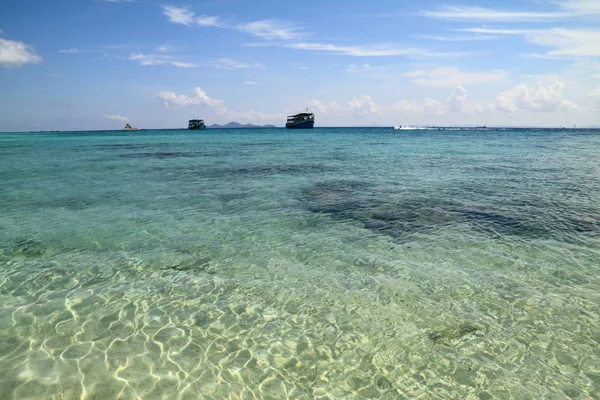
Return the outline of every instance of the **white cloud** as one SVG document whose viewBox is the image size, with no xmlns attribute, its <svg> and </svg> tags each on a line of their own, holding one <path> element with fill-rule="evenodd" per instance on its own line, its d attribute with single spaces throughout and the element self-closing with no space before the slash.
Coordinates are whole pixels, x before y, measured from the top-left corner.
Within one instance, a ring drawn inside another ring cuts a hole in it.
<svg viewBox="0 0 600 400">
<path fill-rule="evenodd" d="M 193 92 L 193 96 L 182 95 L 178 95 L 174 92 L 168 91 L 161 91 L 157 97 L 162 101 L 167 108 L 171 107 L 178 108 L 197 105 L 211 108 L 220 113 L 225 113 L 227 110 L 223 100 L 214 99 L 208 96 L 200 87 L 196 87 Z"/>
<path fill-rule="evenodd" d="M 426 98 L 422 103 L 414 100 L 402 100 L 397 103 L 390 105 L 377 105 L 371 96 L 364 95 L 349 101 L 346 107 L 341 106 L 335 102 L 331 102 L 327 104 L 315 99 L 310 102 L 310 106 L 319 113 L 327 116 L 344 117 L 387 116 L 399 113 L 406 115 L 413 114 L 425 114 L 472 113 L 476 113 L 491 109 L 492 107 L 468 102 L 468 94 L 466 90 L 459 86 L 452 95 L 443 102 L 430 98 Z"/>
<path fill-rule="evenodd" d="M 310 107 L 317 112 L 326 116 L 341 117 L 357 116 L 362 117 L 369 115 L 377 115 L 384 109 L 375 103 L 371 96 L 367 95 L 364 95 L 350 100 L 347 104 L 347 106 L 343 106 L 334 101 L 330 102 L 326 104 L 320 100 L 314 99 L 309 102 Z"/>
<path fill-rule="evenodd" d="M 417 15 L 438 19 L 459 20 L 493 21 L 516 22 L 537 22 L 552 21 L 567 18 L 589 17 L 595 15 L 600 15 L 600 3 L 596 0 L 568 0 L 564 1 L 556 1 L 549 3 L 557 6 L 551 11 L 521 11 L 503 10 L 487 8 L 476 6 L 451 6 L 447 5 L 439 7 L 435 10 L 428 10 L 420 11 Z"/>
<path fill-rule="evenodd" d="M 130 60 L 137 61 L 140 65 L 144 66 L 163 65 L 171 65 L 176 67 L 187 68 L 192 68 L 196 66 L 195 64 L 173 60 L 170 56 L 163 55 L 147 54 L 132 54 L 127 58 Z"/>
<path fill-rule="evenodd" d="M 161 6 L 163 9 L 163 15 L 165 15 L 170 22 L 178 24 L 182 24 L 187 26 L 193 24 L 194 20 L 195 13 L 189 7 L 176 7 L 167 5 L 165 6 Z"/>
<path fill-rule="evenodd" d="M 366 115 L 372 113 L 376 113 L 379 111 L 380 107 L 376 105 L 371 97 L 367 95 L 364 95 L 360 97 L 351 100 L 348 104 L 353 113 L 360 115 Z"/>
<path fill-rule="evenodd" d="M 160 45 L 157 49 L 157 51 L 162 52 L 166 52 L 170 49 L 165 45 L 161 46 Z"/>
<path fill-rule="evenodd" d="M 252 110 L 244 112 L 238 112 L 226 109 L 224 100 L 219 100 L 209 97 L 200 87 L 196 87 L 191 96 L 183 95 L 179 95 L 171 91 L 161 91 L 158 95 L 158 99 L 162 101 L 167 108 L 179 108 L 193 106 L 198 106 L 207 107 L 214 110 L 222 119 L 226 119 L 246 122 L 247 121 L 255 122 L 262 121 L 269 121 L 273 122 L 285 120 L 285 114 L 279 113 L 270 114 Z"/>
<path fill-rule="evenodd" d="M 348 72 L 354 72 L 367 71 L 372 69 L 371 65 L 367 64 L 364 64 L 360 66 L 353 65 L 349 66 L 346 70 Z"/>
<path fill-rule="evenodd" d="M 432 87 L 454 87 L 462 85 L 470 85 L 500 81 L 506 79 L 506 72 L 502 71 L 484 72 L 462 71 L 455 67 L 440 67 L 430 70 L 416 70 L 405 73 L 404 77 L 410 78 L 411 82 L 419 86 Z"/>
<path fill-rule="evenodd" d="M 564 84 L 557 82 L 551 85 L 544 86 L 540 81 L 535 85 L 530 87 L 524 84 L 519 85 L 507 91 L 501 93 L 497 96 L 495 105 L 498 110 L 511 112 L 515 112 L 523 110 L 538 112 L 544 112 L 567 111 L 577 108 L 577 105 L 572 102 L 563 99 Z"/>
<path fill-rule="evenodd" d="M 210 16 L 200 15 L 195 19 L 195 23 L 200 26 L 208 26 L 221 27 L 218 16 Z"/>
<path fill-rule="evenodd" d="M 401 47 L 385 45 L 359 46 L 339 46 L 331 44 L 307 43 L 303 42 L 283 45 L 284 47 L 301 50 L 318 51 L 327 52 L 344 55 L 360 57 L 391 56 L 407 56 L 417 58 L 450 57 L 465 55 L 463 53 L 441 52 L 432 52 L 415 48 Z"/>
<path fill-rule="evenodd" d="M 163 13 L 167 18 L 169 22 L 189 26 L 195 24 L 201 26 L 211 26 L 220 27 L 219 18 L 218 16 L 209 16 L 203 15 L 197 16 L 190 6 L 178 7 L 176 6 L 164 5 L 160 7 L 163 9 Z"/>
<path fill-rule="evenodd" d="M 423 102 L 404 100 L 392 106 L 393 110 L 408 114 L 454 114 L 458 113 L 467 114 L 476 114 L 485 112 L 502 111 L 514 113 L 523 111 L 528 112 L 545 112 L 568 111 L 578 108 L 574 103 L 563 99 L 563 93 L 564 85 L 559 82 L 545 86 L 541 82 L 531 87 L 523 84 L 501 93 L 497 96 L 494 102 L 480 104 L 470 102 L 468 92 L 461 86 L 457 86 L 453 94 L 446 98 L 444 102 L 428 98 Z"/>
<path fill-rule="evenodd" d="M 226 58 L 219 59 L 214 65 L 216 68 L 228 70 L 242 69 L 255 68 L 265 68 L 262 64 L 256 62 L 248 63 L 244 63 L 236 61 L 232 59 Z"/>
<path fill-rule="evenodd" d="M 310 101 L 310 106 L 314 109 L 323 114 L 328 115 L 340 116 L 342 111 L 342 107 L 336 102 L 331 102 L 327 105 L 318 100 L 315 99 Z"/>
<path fill-rule="evenodd" d="M 71 49 L 58 50 L 59 53 L 66 54 L 75 54 L 83 52 L 78 48 L 73 48 Z"/>
<path fill-rule="evenodd" d="M 109 115 L 105 114 L 104 117 L 107 119 L 115 121 L 126 122 L 130 120 L 126 117 L 121 116 L 117 115 Z"/>
<path fill-rule="evenodd" d="M 283 40 L 296 39 L 304 35 L 303 28 L 285 22 L 272 19 L 267 20 L 255 21 L 236 26 L 236 29 L 240 31 L 245 32 L 257 37 L 268 40 L 277 39 Z"/>
<path fill-rule="evenodd" d="M 433 11 L 422 11 L 417 14 L 421 16 L 439 19 L 462 20 L 508 21 L 532 21 L 555 20 L 569 16 L 569 14 L 562 12 L 531 12 L 511 11 L 499 10 L 474 6 L 443 6 Z"/>
<path fill-rule="evenodd" d="M 243 83 L 247 85 L 259 85 L 259 83 L 255 81 L 244 81 Z"/>
<path fill-rule="evenodd" d="M 0 67 L 10 68 L 15 67 L 19 67 L 23 65 L 42 62 L 42 57 L 38 55 L 33 47 L 20 41 L 14 41 L 0 38 Z"/>
<path fill-rule="evenodd" d="M 468 102 L 468 93 L 462 86 L 458 86 L 453 94 L 446 99 L 446 105 L 450 111 L 462 113 L 471 113 L 480 112 L 485 110 L 485 106 L 479 104 L 473 103 Z"/>
<path fill-rule="evenodd" d="M 479 41 L 501 39 L 503 36 L 495 35 L 485 35 L 463 36 L 455 36 L 457 35 L 448 36 L 424 35 L 412 35 L 415 37 L 423 39 L 430 40 L 446 42 L 460 42 Z"/>
<path fill-rule="evenodd" d="M 585 109 L 563 98 L 563 83 L 554 83 L 550 85 L 539 84 L 531 86 L 521 85 L 481 101 L 472 101 L 466 89 L 461 86 L 456 87 L 448 97 L 438 99 L 427 97 L 422 100 L 402 99 L 392 104 L 377 104 L 372 97 L 367 95 L 356 98 L 341 106 L 335 102 L 327 103 L 314 98 L 309 104 L 318 116 L 321 123 L 332 125 L 360 123 L 360 121 L 377 121 L 384 124 L 389 123 L 440 125 L 489 125 L 498 124 L 505 125 L 512 124 L 557 125 L 564 117 L 563 113 L 582 113 Z M 600 87 L 590 93 L 589 104 L 600 98 Z"/>
</svg>

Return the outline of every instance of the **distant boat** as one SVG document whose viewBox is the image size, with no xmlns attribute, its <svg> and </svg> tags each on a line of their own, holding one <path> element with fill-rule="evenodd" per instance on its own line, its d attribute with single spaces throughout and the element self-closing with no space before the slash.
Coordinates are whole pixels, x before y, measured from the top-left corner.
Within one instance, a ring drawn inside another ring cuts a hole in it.
<svg viewBox="0 0 600 400">
<path fill-rule="evenodd" d="M 305 112 L 307 113 L 300 113 L 295 115 L 289 116 L 287 118 L 286 128 L 291 129 L 312 129 L 314 126 L 315 118 L 313 113 Z"/>
<path fill-rule="evenodd" d="M 203 130 L 205 129 L 205 125 L 203 120 L 201 119 L 191 119 L 193 120 L 189 120 L 188 129 L 189 130 Z"/>
<path fill-rule="evenodd" d="M 418 127 L 404 126 L 398 125 L 400 126 L 394 126 L 394 129 L 397 130 L 425 130 L 429 128 L 424 127 Z"/>
<path fill-rule="evenodd" d="M 141 129 L 139 128 L 135 128 L 130 125 L 131 124 L 126 124 L 126 125 L 123 130 L 132 131 L 136 131 Z"/>
</svg>

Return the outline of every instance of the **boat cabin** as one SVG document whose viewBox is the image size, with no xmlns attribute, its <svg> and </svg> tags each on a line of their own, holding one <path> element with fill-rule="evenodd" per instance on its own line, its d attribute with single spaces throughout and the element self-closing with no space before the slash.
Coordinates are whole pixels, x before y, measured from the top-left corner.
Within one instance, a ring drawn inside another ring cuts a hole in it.
<svg viewBox="0 0 600 400">
<path fill-rule="evenodd" d="M 287 119 L 286 127 L 290 129 L 308 129 L 313 128 L 315 120 L 314 113 L 299 113 L 299 114 L 288 116 Z"/>
<path fill-rule="evenodd" d="M 188 129 L 191 130 L 201 130 L 205 128 L 204 121 L 201 119 L 191 119 L 193 120 L 189 120 Z"/>
</svg>

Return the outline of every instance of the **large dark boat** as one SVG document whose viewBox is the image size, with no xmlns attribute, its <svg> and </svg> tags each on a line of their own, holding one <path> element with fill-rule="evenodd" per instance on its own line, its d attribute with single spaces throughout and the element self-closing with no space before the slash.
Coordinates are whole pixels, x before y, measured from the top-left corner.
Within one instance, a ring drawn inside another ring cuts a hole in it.
<svg viewBox="0 0 600 400">
<path fill-rule="evenodd" d="M 205 125 L 203 120 L 199 119 L 193 119 L 189 121 L 188 128 L 190 130 L 203 130 L 205 129 Z"/>
<path fill-rule="evenodd" d="M 291 129 L 312 129 L 314 126 L 314 113 L 300 113 L 295 115 L 289 116 L 287 118 L 286 128 Z"/>
</svg>

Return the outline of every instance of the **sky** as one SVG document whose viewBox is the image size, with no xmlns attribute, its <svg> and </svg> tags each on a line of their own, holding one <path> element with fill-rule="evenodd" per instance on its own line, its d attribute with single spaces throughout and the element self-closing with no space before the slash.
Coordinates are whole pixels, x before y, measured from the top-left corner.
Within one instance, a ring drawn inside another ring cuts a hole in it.
<svg viewBox="0 0 600 400">
<path fill-rule="evenodd" d="M 600 0 L 362 0 L 251 1 L 247 0 L 3 0 L 0 9 L 0 131 L 122 129 L 126 123 L 142 128 L 183 128 L 191 118 L 203 118 L 207 124 L 235 122 L 283 126 L 287 115 L 308 109 L 316 114 L 316 126 L 470 125 L 537 126 L 600 126 Z"/>
</svg>

